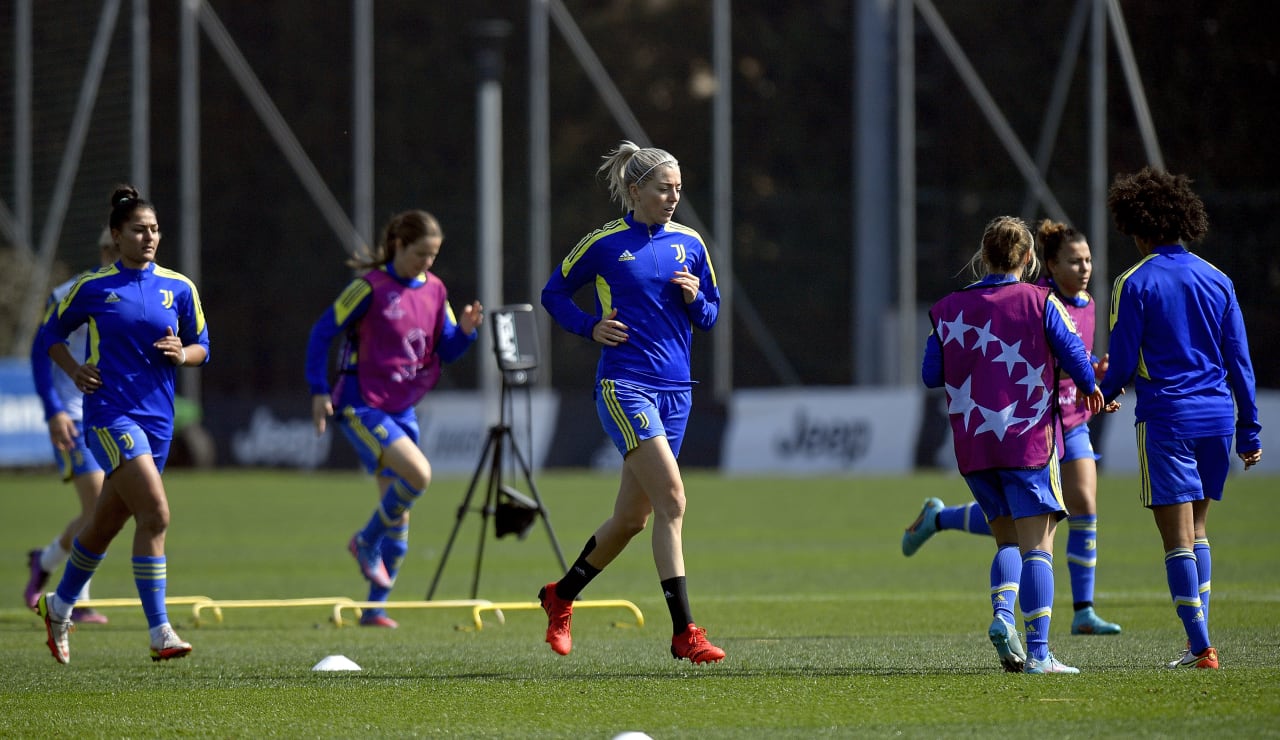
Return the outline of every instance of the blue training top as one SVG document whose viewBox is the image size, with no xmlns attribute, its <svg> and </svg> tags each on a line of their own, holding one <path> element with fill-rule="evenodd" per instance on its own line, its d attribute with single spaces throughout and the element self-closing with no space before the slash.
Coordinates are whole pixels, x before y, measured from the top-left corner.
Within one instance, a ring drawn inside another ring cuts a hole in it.
<svg viewBox="0 0 1280 740">
<path fill-rule="evenodd" d="M 691 356 L 692 326 L 709 331 L 718 317 L 719 294 L 713 267 L 704 243 L 696 231 L 674 222 L 653 226 L 636 222 L 631 212 L 584 237 L 549 278 L 542 292 L 541 301 L 554 320 L 567 331 L 590 339 L 595 325 L 617 308 L 616 320 L 626 325 L 629 339 L 615 347 L 603 346 L 597 369 L 597 378 L 623 381 L 658 390 L 683 390 L 691 387 Z M 699 293 L 693 302 L 686 305 L 681 288 L 670 282 L 676 272 L 684 268 L 700 279 Z M 595 285 L 595 314 L 586 313 L 573 300 L 574 293 L 589 282 Z"/>
<path fill-rule="evenodd" d="M 1179 244 L 1156 246 L 1150 254 L 1116 278 L 1111 301 L 1110 367 L 1101 387 L 1107 400 L 1114 399 L 1131 380 L 1136 390 L 1135 419 L 1145 423 L 1149 439 L 1180 439 L 1235 434 L 1238 453 L 1261 449 L 1255 382 L 1243 320 L 1231 279 L 1213 266 Z"/>
<path fill-rule="evenodd" d="M 98 367 L 103 386 L 84 397 L 84 426 L 101 427 L 118 418 L 130 418 L 150 433 L 167 440 L 172 438 L 177 367 L 154 345 L 170 328 L 184 345 L 198 344 L 206 349 L 205 363 L 209 360 L 209 338 L 205 319 L 195 285 L 181 273 L 150 263 L 140 269 L 126 268 L 120 261 L 82 276 L 64 297 L 41 330 L 44 353 L 55 343 L 64 342 L 77 327 L 87 323 L 89 339 L 82 362 Z"/>
</svg>

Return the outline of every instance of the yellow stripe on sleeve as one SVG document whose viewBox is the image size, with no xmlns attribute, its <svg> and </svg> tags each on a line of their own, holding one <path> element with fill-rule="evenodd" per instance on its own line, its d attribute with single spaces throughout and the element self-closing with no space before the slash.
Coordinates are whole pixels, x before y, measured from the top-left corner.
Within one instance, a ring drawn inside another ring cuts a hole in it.
<svg viewBox="0 0 1280 740">
<path fill-rule="evenodd" d="M 627 230 L 628 226 L 625 219 L 618 219 L 592 232 L 579 241 L 561 263 L 561 275 L 567 277 L 569 273 L 577 262 L 584 256 L 591 246 L 602 238 L 611 234 Z"/>
<path fill-rule="evenodd" d="M 336 324 L 341 325 L 345 322 L 350 314 L 372 291 L 372 286 L 366 281 L 362 279 L 355 279 L 348 285 L 334 302 L 333 307 Z"/>
</svg>

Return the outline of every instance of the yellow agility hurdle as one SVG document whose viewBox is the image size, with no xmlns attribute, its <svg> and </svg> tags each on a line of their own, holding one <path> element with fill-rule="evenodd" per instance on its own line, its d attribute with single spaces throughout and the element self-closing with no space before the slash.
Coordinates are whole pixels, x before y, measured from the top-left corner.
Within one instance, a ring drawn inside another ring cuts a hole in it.
<svg viewBox="0 0 1280 740">
<path fill-rule="evenodd" d="M 482 599 L 371 602 L 354 600 L 343 596 L 282 599 L 250 599 L 224 600 L 202 595 L 165 597 L 168 606 L 191 605 L 194 625 L 200 627 L 203 611 L 211 610 L 216 623 L 223 622 L 223 609 L 240 608 L 271 608 L 327 606 L 332 608 L 331 620 L 338 628 L 344 625 L 343 610 L 352 609 L 358 620 L 364 609 L 376 608 L 393 609 L 452 608 L 471 608 L 474 630 L 483 630 L 482 612 L 492 611 L 499 624 L 505 624 L 504 610 L 536 610 L 542 608 L 540 602 L 494 602 Z M 635 620 L 635 627 L 644 627 L 644 616 L 635 604 L 626 600 L 581 600 L 573 602 L 575 610 L 585 608 L 622 608 L 630 611 Z M 79 602 L 77 606 L 89 608 L 141 607 L 141 601 L 136 598 L 95 598 Z M 614 622 L 615 626 L 629 626 Z"/>
<path fill-rule="evenodd" d="M 76 607 L 89 608 L 141 607 L 141 601 L 137 598 L 93 598 L 77 602 Z M 166 605 L 187 605 L 198 604 L 212 601 L 211 597 L 200 595 L 194 596 L 166 596 Z M 221 612 L 215 609 L 216 620 L 221 621 L 222 617 Z"/>
<path fill-rule="evenodd" d="M 271 608 L 321 606 L 333 606 L 339 604 L 354 603 L 352 599 L 345 597 L 311 597 L 313 598 L 217 600 L 207 598 L 192 605 L 193 619 L 197 628 L 201 623 L 201 612 L 207 609 L 213 609 L 216 622 L 222 622 L 222 609 L 233 608 Z"/>
<path fill-rule="evenodd" d="M 529 602 L 494 602 L 473 607 L 473 620 L 477 629 L 482 629 L 483 625 L 481 615 L 482 611 L 494 611 L 500 624 L 505 624 L 504 610 L 542 610 L 542 605 L 536 601 Z M 624 608 L 631 612 L 635 620 L 635 627 L 639 628 L 644 626 L 644 618 L 642 613 L 635 604 L 627 600 L 581 600 L 573 602 L 574 611 L 583 608 Z M 630 626 L 615 622 L 614 626 Z"/>
<path fill-rule="evenodd" d="M 355 619 L 359 620 L 363 609 L 381 608 L 385 609 L 422 608 L 467 608 L 488 607 L 492 605 L 491 601 L 480 599 L 462 599 L 458 600 L 398 601 L 372 602 L 366 601 L 347 601 L 333 606 L 332 622 L 339 627 L 343 626 L 342 609 L 353 609 Z M 472 611 L 477 630 L 482 627 L 476 612 Z"/>
</svg>

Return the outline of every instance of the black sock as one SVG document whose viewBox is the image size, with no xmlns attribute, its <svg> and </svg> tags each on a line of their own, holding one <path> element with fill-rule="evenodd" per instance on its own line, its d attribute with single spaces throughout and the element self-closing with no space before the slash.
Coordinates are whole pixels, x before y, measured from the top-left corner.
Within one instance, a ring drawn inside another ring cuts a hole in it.
<svg viewBox="0 0 1280 740">
<path fill-rule="evenodd" d="M 555 589 L 557 597 L 563 600 L 571 600 L 576 599 L 578 595 L 601 571 L 588 563 L 585 558 L 596 548 L 596 540 L 594 534 L 589 540 L 573 565 L 558 582 Z"/>
<path fill-rule="evenodd" d="M 673 625 L 673 635 L 678 635 L 686 630 L 693 621 L 687 595 L 686 582 L 686 577 L 680 576 L 660 581 L 666 603 L 670 613 Z"/>
<path fill-rule="evenodd" d="M 1082 602 L 1074 602 L 1073 607 L 1074 611 L 1081 611 L 1081 610 L 1092 606 L 1094 602 L 1088 601 L 1084 601 Z"/>
</svg>

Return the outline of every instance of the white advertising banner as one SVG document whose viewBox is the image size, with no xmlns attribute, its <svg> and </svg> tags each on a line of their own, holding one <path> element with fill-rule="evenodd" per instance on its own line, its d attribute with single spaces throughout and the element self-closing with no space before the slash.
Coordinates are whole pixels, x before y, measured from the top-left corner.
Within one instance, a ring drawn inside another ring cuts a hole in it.
<svg viewBox="0 0 1280 740">
<path fill-rule="evenodd" d="M 924 392 L 916 389 L 839 387 L 824 388 L 739 390 L 732 395 L 721 457 L 722 471 L 728 474 L 765 473 L 795 475 L 868 474 L 908 473 L 913 467 Z"/>
<path fill-rule="evenodd" d="M 500 417 L 495 397 L 491 408 L 481 393 L 462 391 L 437 391 L 428 394 L 418 408 L 421 435 L 420 445 L 430 461 L 434 473 L 440 475 L 470 475 L 474 473 L 489 442 L 491 427 L 498 425 Z M 512 388 L 506 419 L 513 440 L 527 464 L 534 470 L 539 469 L 551 442 L 557 415 L 558 396 L 552 391 L 527 390 Z M 515 458 L 508 449 L 504 453 L 504 465 L 509 462 L 513 471 L 520 472 Z"/>
</svg>

